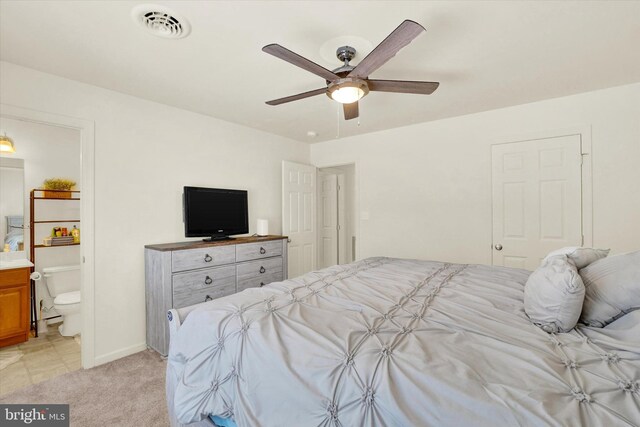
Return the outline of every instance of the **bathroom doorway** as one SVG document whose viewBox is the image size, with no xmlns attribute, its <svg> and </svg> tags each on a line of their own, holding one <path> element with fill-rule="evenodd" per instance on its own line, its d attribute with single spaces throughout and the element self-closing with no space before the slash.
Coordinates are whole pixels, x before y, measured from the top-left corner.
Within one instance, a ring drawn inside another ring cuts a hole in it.
<svg viewBox="0 0 640 427">
<path fill-rule="evenodd" d="M 356 211 L 356 185 L 355 164 L 349 164 L 318 169 L 317 186 L 318 190 L 317 217 L 318 253 L 318 267 L 323 268 L 338 264 L 346 264 L 356 260 L 356 236 L 357 232 Z"/>
<path fill-rule="evenodd" d="M 24 202 L 24 257 L 30 259 L 34 251 L 35 300 L 38 335 L 32 330 L 28 341 L 15 346 L 0 348 L 0 376 L 4 377 L 0 385 L 0 396 L 14 389 L 45 380 L 77 369 L 92 367 L 94 363 L 93 274 L 93 157 L 94 138 L 92 122 L 9 106 L 1 104 L 0 129 L 14 140 L 15 153 L 2 153 L 2 157 L 22 158 L 24 165 L 23 198 Z M 36 192 L 31 198 L 31 189 L 42 189 L 44 179 L 62 178 L 77 182 L 71 197 L 58 199 L 53 193 Z M 56 245 L 51 244 L 51 236 L 64 238 L 63 233 L 71 241 Z M 59 285 L 53 293 L 49 286 L 57 281 Z M 35 216 L 31 218 L 31 202 L 35 204 Z M 34 220 L 32 230 L 29 224 Z M 66 323 L 68 328 L 60 327 Z"/>
</svg>

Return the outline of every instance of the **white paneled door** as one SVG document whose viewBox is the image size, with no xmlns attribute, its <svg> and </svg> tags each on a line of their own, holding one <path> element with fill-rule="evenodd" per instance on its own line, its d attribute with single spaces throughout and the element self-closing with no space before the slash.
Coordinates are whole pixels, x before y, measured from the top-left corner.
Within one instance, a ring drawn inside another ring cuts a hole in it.
<svg viewBox="0 0 640 427">
<path fill-rule="evenodd" d="M 320 232 L 318 249 L 320 253 L 319 259 L 321 268 L 332 266 L 338 264 L 338 176 L 334 174 L 319 173 L 319 219 L 320 224 L 319 231 Z"/>
<path fill-rule="evenodd" d="M 283 234 L 289 236 L 288 257 L 288 278 L 294 278 L 316 269 L 317 246 L 316 221 L 316 170 L 314 166 L 285 161 L 282 162 L 282 223 Z"/>
<path fill-rule="evenodd" d="M 582 160 L 580 135 L 572 135 L 502 144 L 492 146 L 492 191 L 493 225 L 492 261 L 494 265 L 535 270 L 548 252 L 566 246 L 580 246 L 583 240 L 582 223 Z"/>
</svg>

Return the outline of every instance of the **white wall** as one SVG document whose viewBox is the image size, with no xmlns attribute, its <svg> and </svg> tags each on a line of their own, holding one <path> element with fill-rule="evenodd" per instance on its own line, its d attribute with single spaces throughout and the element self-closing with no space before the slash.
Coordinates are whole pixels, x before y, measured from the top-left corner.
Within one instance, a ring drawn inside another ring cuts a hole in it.
<svg viewBox="0 0 640 427">
<path fill-rule="evenodd" d="M 181 207 L 181 192 L 184 185 L 239 188 L 249 190 L 250 233 L 255 232 L 255 218 L 269 218 L 272 233 L 281 233 L 281 160 L 308 162 L 309 147 L 304 144 L 201 115 L 61 78 L 0 61 L 0 90 L 2 103 L 30 109 L 91 120 L 95 122 L 95 273 L 96 361 L 102 363 L 145 347 L 144 267 L 143 248 L 145 244 L 184 240 Z"/>
<path fill-rule="evenodd" d="M 640 249 L 640 83 L 464 116 L 311 145 L 311 162 L 319 167 L 356 162 L 360 209 L 358 258 L 380 255 L 491 264 L 491 204 L 490 145 L 529 136 L 533 133 L 578 127 L 591 127 L 593 152 L 593 246 L 611 248 L 613 253 Z"/>
</svg>

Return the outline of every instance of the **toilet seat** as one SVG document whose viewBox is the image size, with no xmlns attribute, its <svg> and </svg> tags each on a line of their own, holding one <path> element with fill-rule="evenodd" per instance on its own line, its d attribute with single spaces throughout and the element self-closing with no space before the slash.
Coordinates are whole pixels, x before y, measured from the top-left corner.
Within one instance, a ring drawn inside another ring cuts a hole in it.
<svg viewBox="0 0 640 427">
<path fill-rule="evenodd" d="M 57 296 L 54 300 L 54 305 L 66 305 L 77 304 L 81 302 L 81 295 L 80 291 L 73 291 L 71 292 L 63 293 Z"/>
</svg>

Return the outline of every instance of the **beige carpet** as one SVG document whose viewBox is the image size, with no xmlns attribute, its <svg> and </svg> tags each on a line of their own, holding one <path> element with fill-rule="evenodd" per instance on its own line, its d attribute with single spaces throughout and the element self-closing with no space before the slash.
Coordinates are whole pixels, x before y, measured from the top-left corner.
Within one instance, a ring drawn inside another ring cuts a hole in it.
<svg viewBox="0 0 640 427">
<path fill-rule="evenodd" d="M 146 426 L 163 427 L 169 425 L 166 407 L 164 389 L 166 364 L 156 352 L 144 351 L 95 368 L 67 373 L 47 381 L 29 386 L 0 397 L 0 403 L 70 403 L 70 426 L 84 427 L 99 426 Z"/>
</svg>

